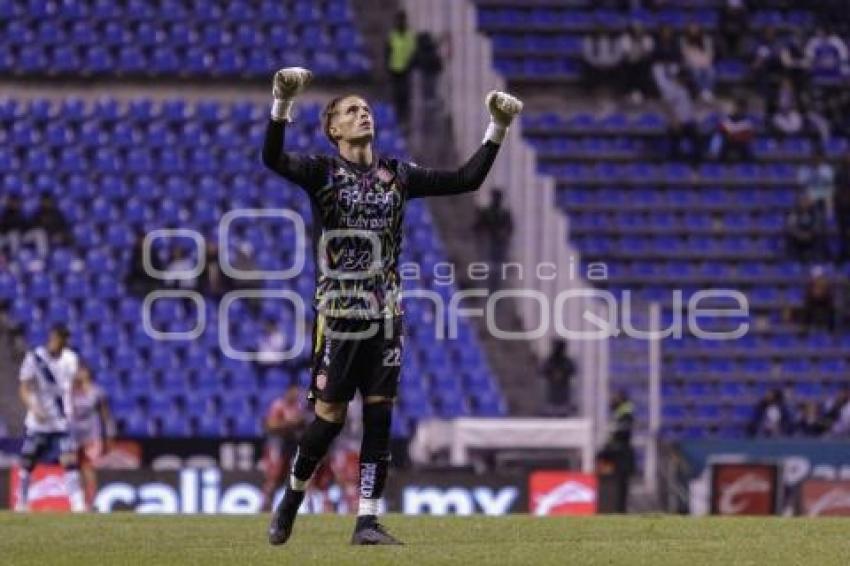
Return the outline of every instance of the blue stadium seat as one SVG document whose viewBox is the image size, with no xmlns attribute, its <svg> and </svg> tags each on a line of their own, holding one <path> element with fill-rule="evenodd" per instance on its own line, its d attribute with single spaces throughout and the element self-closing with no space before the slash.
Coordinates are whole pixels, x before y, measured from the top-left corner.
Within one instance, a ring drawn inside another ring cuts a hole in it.
<svg viewBox="0 0 850 566">
<path fill-rule="evenodd" d="M 130 435 L 171 434 L 260 434 L 253 397 L 222 404 L 222 414 L 234 413 L 227 429 L 222 415 L 210 413 L 209 398 L 234 391 L 268 396 L 283 389 L 293 377 L 289 371 L 269 372 L 259 389 L 253 368 L 242 363 L 217 361 L 218 337 L 214 327 L 215 304 L 207 305 L 212 324 L 191 347 L 152 341 L 140 323 L 141 299 L 128 296 L 122 284 L 135 234 L 130 227 L 149 229 L 174 220 L 195 229 L 217 222 L 221 209 L 277 192 L 274 201 L 307 212 L 310 203 L 294 190 L 281 190 L 280 180 L 256 177 L 254 150 L 262 135 L 263 108 L 253 103 L 234 104 L 169 102 L 162 104 L 136 98 L 125 105 L 109 98 L 90 104 L 71 98 L 55 103 L 43 99 L 21 110 L 18 103 L 0 103 L 0 113 L 17 125 L 11 132 L 25 152 L 22 163 L 12 151 L 0 147 L 0 162 L 10 167 L 2 177 L 3 190 L 25 192 L 27 211 L 34 210 L 38 191 L 50 190 L 60 196 L 61 208 L 73 222 L 74 249 L 56 249 L 48 259 L 47 272 L 18 277 L 4 272 L 0 276 L 0 300 L 10 301 L 9 316 L 23 327 L 28 340 L 43 340 L 49 320 L 68 320 L 79 337 L 81 354 L 110 380 L 108 389 L 115 397 L 120 419 Z M 469 371 L 463 390 L 457 378 L 441 381 L 433 404 L 426 389 L 406 386 L 402 420 L 430 418 L 438 405 L 442 414 L 501 414 L 505 407 L 492 376 L 466 326 L 458 343 L 449 344 L 445 352 L 422 355 L 429 365 L 414 374 L 414 384 L 424 372 L 454 377 Z M 419 262 L 425 253 L 432 265 L 442 260 L 442 251 L 426 208 L 413 203 L 407 221 L 415 251 L 405 250 L 406 257 Z M 291 259 L 280 242 L 290 239 L 289 231 L 258 230 L 252 238 L 261 264 L 279 267 Z M 207 163 L 231 170 L 233 175 L 206 174 L 187 181 L 184 168 L 193 158 L 182 150 L 199 142 L 211 158 Z M 154 320 L 168 328 L 194 324 L 193 314 L 158 305 L 154 305 Z M 381 142 L 391 148 L 403 148 L 400 135 L 385 133 L 396 120 L 387 106 L 377 105 L 375 115 L 386 117 Z M 254 341 L 259 330 L 248 310 L 239 313 L 239 340 Z M 189 392 L 202 399 L 196 403 L 187 398 L 186 414 L 174 415 L 174 397 Z M 312 266 L 292 286 L 307 297 L 312 293 Z M 305 123 L 318 124 L 319 106 L 306 104 L 301 113 Z M 227 141 L 220 143 L 205 127 L 212 124 Z M 30 148 L 43 139 L 58 152 Z M 306 151 L 315 147 L 315 135 L 303 136 Z M 303 370 L 294 377 L 304 386 L 310 378 Z M 59 194 L 55 172 L 64 171 Z M 295 322 L 289 317 L 280 317 L 287 328 Z M 96 172 L 88 177 L 84 161 Z M 33 166 L 45 167 L 30 175 Z M 52 120 L 61 111 L 63 121 Z M 77 256 L 86 266 L 76 266 Z M 75 135 L 77 145 L 67 143 Z"/>
<path fill-rule="evenodd" d="M 138 409 L 128 413 L 122 413 L 118 418 L 120 428 L 124 436 L 131 438 L 139 438 L 148 437 L 150 433 L 147 417 L 143 412 Z"/>
<path fill-rule="evenodd" d="M 192 432 L 189 424 L 183 416 L 178 414 L 169 414 L 162 419 L 162 426 L 160 431 L 163 436 L 171 438 L 187 438 L 192 436 Z"/>
<path fill-rule="evenodd" d="M 251 413 L 243 413 L 236 416 L 232 419 L 233 425 L 231 432 L 233 436 L 242 438 L 246 437 L 251 438 L 260 436 L 262 433 L 261 423 L 257 416 Z"/>
</svg>

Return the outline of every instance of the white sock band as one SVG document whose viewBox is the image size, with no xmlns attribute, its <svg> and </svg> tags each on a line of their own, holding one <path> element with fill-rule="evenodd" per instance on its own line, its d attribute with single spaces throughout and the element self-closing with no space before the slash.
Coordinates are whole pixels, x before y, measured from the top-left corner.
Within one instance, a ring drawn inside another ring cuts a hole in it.
<svg viewBox="0 0 850 566">
<path fill-rule="evenodd" d="M 359 501 L 358 516 L 371 515 L 378 515 L 379 509 L 379 499 L 374 499 L 360 498 Z"/>
<path fill-rule="evenodd" d="M 293 475 L 290 475 L 290 488 L 294 491 L 302 491 L 306 490 L 309 480 L 300 480 Z"/>
<path fill-rule="evenodd" d="M 28 501 L 29 484 L 30 474 L 28 471 L 23 468 L 19 468 L 18 479 L 19 477 L 18 494 L 19 505 L 26 505 Z"/>
<path fill-rule="evenodd" d="M 499 125 L 492 121 L 488 125 L 483 141 L 485 144 L 488 140 L 497 144 L 501 144 L 505 136 L 508 129 L 507 127 Z"/>
<path fill-rule="evenodd" d="M 82 512 L 86 511 L 86 507 L 85 496 L 81 484 L 80 472 L 76 470 L 65 470 L 65 483 L 72 512 Z"/>
</svg>

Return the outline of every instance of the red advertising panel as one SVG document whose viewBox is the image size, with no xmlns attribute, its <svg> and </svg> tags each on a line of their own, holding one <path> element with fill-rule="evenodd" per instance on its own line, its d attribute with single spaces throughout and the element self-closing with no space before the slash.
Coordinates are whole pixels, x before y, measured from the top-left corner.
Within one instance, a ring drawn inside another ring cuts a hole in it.
<svg viewBox="0 0 850 566">
<path fill-rule="evenodd" d="M 712 471 L 711 509 L 713 514 L 724 515 L 772 515 L 776 513 L 777 505 L 778 475 L 778 466 L 771 464 L 713 464 Z"/>
<path fill-rule="evenodd" d="M 800 498 L 800 511 L 802 515 L 811 516 L 850 516 L 850 481 L 843 481 L 819 479 L 809 479 L 802 484 Z"/>
<path fill-rule="evenodd" d="M 30 478 L 28 494 L 29 509 L 33 511 L 69 511 L 70 507 L 65 486 L 64 472 L 61 466 L 55 465 L 50 466 L 40 465 L 33 472 Z M 9 498 L 10 508 L 15 508 L 17 502 L 18 484 L 19 480 L 18 467 L 13 467 L 9 476 Z"/>
<path fill-rule="evenodd" d="M 542 516 L 555 515 L 591 515 L 596 513 L 598 492 L 597 479 L 594 475 L 562 471 L 536 471 L 529 475 L 529 511 L 534 515 Z"/>
</svg>

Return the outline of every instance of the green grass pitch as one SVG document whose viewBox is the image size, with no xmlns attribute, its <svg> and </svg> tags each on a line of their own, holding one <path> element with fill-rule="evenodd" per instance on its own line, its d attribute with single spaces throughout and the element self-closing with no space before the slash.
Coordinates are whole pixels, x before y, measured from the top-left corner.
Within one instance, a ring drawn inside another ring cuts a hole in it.
<svg viewBox="0 0 850 566">
<path fill-rule="evenodd" d="M 850 519 L 757 518 L 702 518 L 653 516 L 570 518 L 536 518 L 527 516 L 442 518 L 389 516 L 383 522 L 408 545 L 401 547 L 351 547 L 347 544 L 353 518 L 335 516 L 301 516 L 291 540 L 283 547 L 270 547 L 265 540 L 266 517 L 184 516 L 142 516 L 133 514 L 91 515 L 12 514 L 0 512 L 0 564 L 6 566 L 47 565 L 202 565 L 329 564 L 336 566 L 351 564 L 463 564 L 469 566 L 501 564 L 622 565 L 725 565 L 804 565 L 821 566 L 850 564 Z"/>
</svg>

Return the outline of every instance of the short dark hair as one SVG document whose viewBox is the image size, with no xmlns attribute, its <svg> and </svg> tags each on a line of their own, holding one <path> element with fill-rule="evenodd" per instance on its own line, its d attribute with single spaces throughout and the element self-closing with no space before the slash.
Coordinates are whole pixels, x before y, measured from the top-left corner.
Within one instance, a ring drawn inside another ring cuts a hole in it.
<svg viewBox="0 0 850 566">
<path fill-rule="evenodd" d="M 81 359 L 78 363 L 78 371 L 84 371 L 88 372 L 90 380 L 94 382 L 95 380 L 92 368 L 86 360 Z"/>
<path fill-rule="evenodd" d="M 68 340 L 70 336 L 70 332 L 68 328 L 63 324 L 55 324 L 50 328 L 50 332 L 55 334 L 64 340 Z"/>
<path fill-rule="evenodd" d="M 354 96 L 361 98 L 364 98 L 358 94 L 350 93 L 332 98 L 325 106 L 321 114 L 321 123 L 322 129 L 327 138 L 334 146 L 338 146 L 338 143 L 330 133 L 330 128 L 332 119 L 337 113 L 339 103 L 346 98 Z"/>
</svg>

